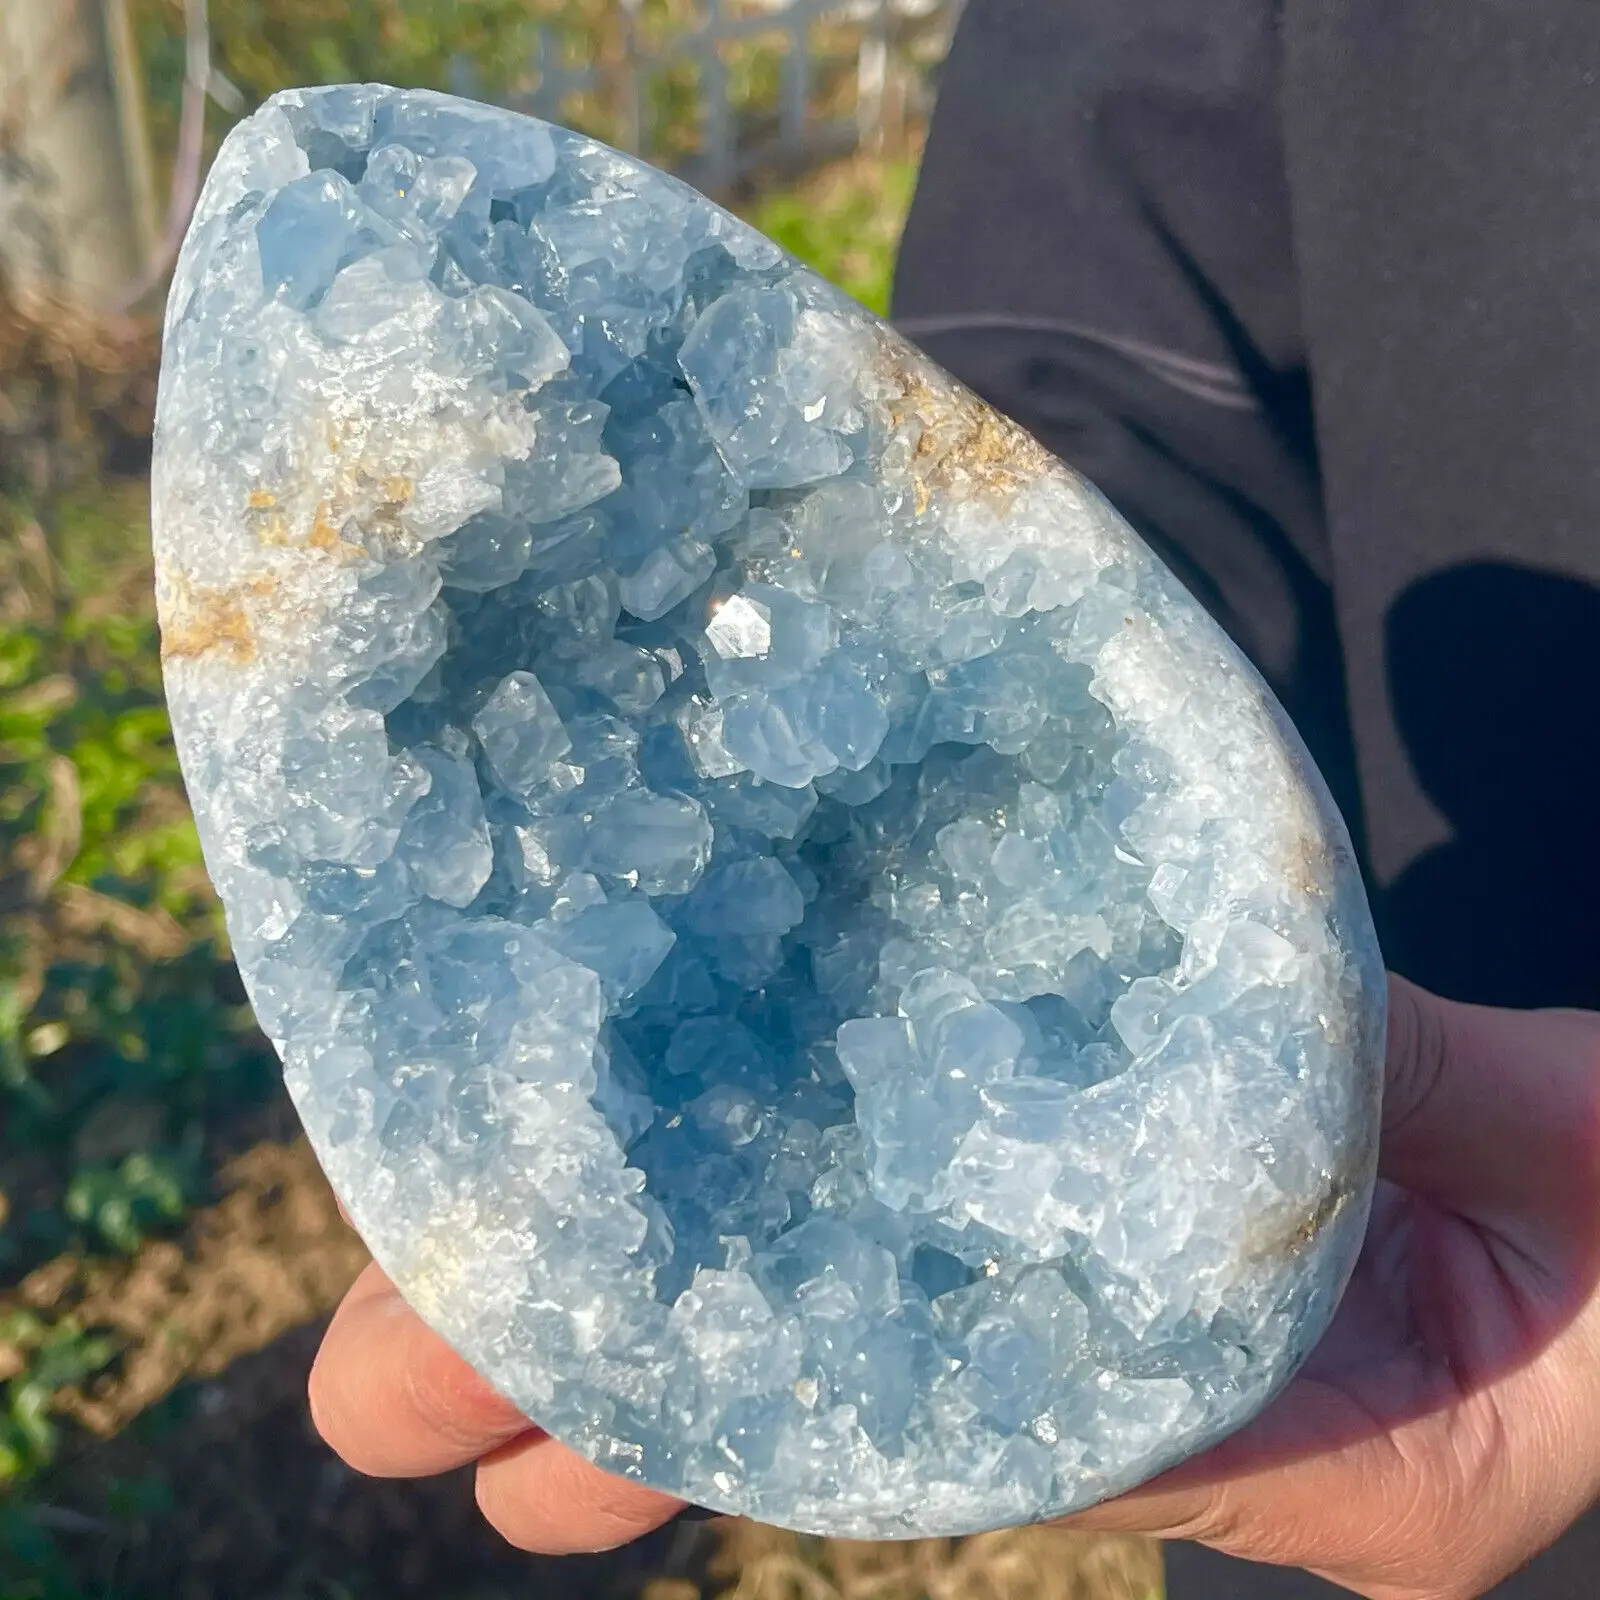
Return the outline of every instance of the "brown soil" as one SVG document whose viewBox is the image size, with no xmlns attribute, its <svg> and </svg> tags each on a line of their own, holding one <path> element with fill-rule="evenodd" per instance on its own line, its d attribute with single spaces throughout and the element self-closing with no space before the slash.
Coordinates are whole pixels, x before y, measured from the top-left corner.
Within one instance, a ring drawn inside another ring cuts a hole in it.
<svg viewBox="0 0 1600 1600">
<path fill-rule="evenodd" d="M 1161 1558 L 1147 1542 L 1026 1529 L 968 1540 L 879 1545 L 805 1539 L 740 1521 L 678 1522 L 623 1551 L 591 1558 L 534 1558 L 510 1550 L 478 1518 L 467 1472 L 418 1483 L 360 1479 L 337 1462 L 310 1430 L 303 1398 L 304 1379 L 321 1330 L 312 1324 L 233 1364 L 219 1380 L 194 1390 L 185 1411 L 160 1430 L 131 1429 L 71 1462 L 55 1481 L 57 1524 L 87 1591 L 132 1600 L 489 1600 L 694 1600 L 721 1594 L 732 1600 L 1159 1600 Z M 103 1503 L 115 1483 L 137 1483 L 163 1479 L 172 1501 L 159 1515 L 130 1522 L 73 1517 L 71 1507 Z"/>
<path fill-rule="evenodd" d="M 132 1426 L 110 1442 L 76 1452 L 49 1485 L 57 1536 L 88 1594 L 114 1593 L 121 1600 L 384 1600 L 423 1596 L 431 1600 L 513 1600 L 548 1595 L 579 1600 L 619 1600 L 641 1594 L 648 1580 L 661 1575 L 699 1576 L 717 1543 L 706 1524 L 679 1523 L 619 1557 L 538 1561 L 500 1542 L 475 1513 L 470 1472 L 417 1483 L 364 1480 L 343 1467 L 319 1441 L 309 1425 L 303 1387 L 321 1327 L 313 1323 L 234 1363 L 217 1380 L 196 1386 L 155 1426 Z M 164 1484 L 166 1502 L 145 1518 L 106 1518 L 80 1509 L 114 1503 L 118 1486 Z"/>
<path fill-rule="evenodd" d="M 63 1391 L 58 1407 L 94 1433 L 108 1438 L 186 1379 L 215 1377 L 241 1356 L 260 1350 L 281 1335 L 329 1312 L 369 1257 L 342 1218 L 304 1138 L 289 1143 L 263 1142 L 227 1164 L 220 1175 L 226 1198 L 196 1214 L 184 1242 L 151 1242 L 128 1262 L 60 1257 L 27 1276 L 16 1298 L 51 1320 L 71 1313 L 85 1329 L 110 1333 L 123 1353 L 114 1369 L 84 1389 Z M 6 1354 L 0 1349 L 0 1373 L 6 1369 Z"/>
<path fill-rule="evenodd" d="M 1131 1537 L 1085 1535 L 1044 1528 L 1010 1530 L 966 1539 L 886 1543 L 810 1540 L 748 1522 L 730 1521 L 720 1525 L 720 1545 L 710 1563 L 711 1577 L 731 1583 L 725 1600 L 1160 1600 L 1163 1591 L 1160 1549 L 1150 1541 Z"/>
<path fill-rule="evenodd" d="M 1148 1542 L 1026 1529 L 967 1540 L 884 1545 L 805 1539 L 743 1522 L 681 1520 L 627 1550 L 595 1558 L 538 1559 L 512 1551 L 480 1521 L 467 1472 L 424 1482 L 378 1482 L 353 1475 L 317 1439 L 306 1415 L 305 1380 L 326 1316 L 368 1258 L 344 1222 L 304 1139 L 267 1139 L 224 1167 L 225 1198 L 196 1215 L 184 1241 L 153 1244 L 120 1265 L 63 1257 L 32 1273 L 14 1296 L 48 1317 L 74 1314 L 85 1327 L 113 1332 L 125 1352 L 112 1372 L 60 1402 L 81 1427 L 43 1487 L 39 1511 L 87 1593 L 136 1600 L 510 1600 L 547 1595 L 573 1600 L 686 1600 L 722 1594 L 742 1600 L 1155 1600 L 1161 1593 L 1160 1556 Z M 129 1496 L 150 1508 L 129 1516 Z"/>
</svg>

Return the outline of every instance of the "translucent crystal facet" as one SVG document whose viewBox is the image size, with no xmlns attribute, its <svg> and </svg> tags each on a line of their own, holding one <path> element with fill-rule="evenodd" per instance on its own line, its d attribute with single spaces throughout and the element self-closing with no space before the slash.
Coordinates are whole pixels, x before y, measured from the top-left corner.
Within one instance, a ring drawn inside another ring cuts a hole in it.
<svg viewBox="0 0 1600 1600">
<path fill-rule="evenodd" d="M 606 1467 L 710 1505 L 829 1534 L 956 1533 L 1080 1508 L 1185 1457 L 1256 1413 L 1320 1336 L 1351 1266 L 1371 1197 L 1383 975 L 1345 834 L 1272 697 L 1224 636 L 1091 487 L 846 299 L 682 184 L 583 137 L 438 95 L 360 87 L 280 94 L 227 138 L 183 249 L 168 313 L 154 480 L 166 678 L 184 767 L 242 971 L 318 1154 L 372 1249 L 422 1316 L 535 1420 Z"/>
</svg>

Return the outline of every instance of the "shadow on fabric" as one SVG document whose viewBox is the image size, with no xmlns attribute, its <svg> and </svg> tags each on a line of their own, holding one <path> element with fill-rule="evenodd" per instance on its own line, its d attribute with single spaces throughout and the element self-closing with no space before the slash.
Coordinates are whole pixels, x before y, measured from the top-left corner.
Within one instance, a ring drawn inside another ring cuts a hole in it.
<svg viewBox="0 0 1600 1600">
<path fill-rule="evenodd" d="M 1578 580 L 1507 564 L 1486 562 L 1457 566 L 1417 581 L 1394 600 L 1385 625 L 1388 674 L 1396 722 L 1422 788 L 1451 825 L 1453 838 L 1417 859 L 1382 896 L 1376 908 L 1385 956 L 1392 967 L 1442 995 L 1507 1006 L 1600 1006 L 1600 588 Z"/>
</svg>

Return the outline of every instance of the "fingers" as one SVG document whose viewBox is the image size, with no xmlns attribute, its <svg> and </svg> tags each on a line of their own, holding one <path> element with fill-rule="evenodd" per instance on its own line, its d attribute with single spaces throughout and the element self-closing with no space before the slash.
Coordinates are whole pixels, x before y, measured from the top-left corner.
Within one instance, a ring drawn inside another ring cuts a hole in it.
<svg viewBox="0 0 1600 1600">
<path fill-rule="evenodd" d="M 1396 979 L 1392 986 L 1380 1186 L 1367 1248 L 1324 1346 L 1282 1396 L 1251 1424 L 1209 1452 L 1118 1500 L 1069 1520 L 1072 1526 L 1192 1538 L 1247 1558 L 1303 1566 L 1373 1597 L 1480 1594 L 1588 1503 L 1596 1475 L 1581 1465 L 1596 1411 L 1593 1288 L 1600 1275 L 1600 1018 L 1577 1012 L 1517 1012 L 1449 1003 Z"/>
<path fill-rule="evenodd" d="M 1377 1422 L 1338 1387 L 1299 1378 L 1254 1422 L 1216 1447 L 1130 1493 L 1067 1519 L 1065 1525 L 1090 1532 L 1143 1532 L 1164 1539 L 1194 1540 L 1246 1560 L 1310 1568 L 1369 1595 L 1446 1593 L 1404 1586 L 1366 1588 L 1353 1577 L 1405 1567 L 1420 1550 L 1439 1573 L 1446 1553 L 1464 1556 L 1472 1537 L 1460 1526 L 1459 1507 L 1467 1498 L 1456 1488 L 1465 1472 L 1455 1450 L 1460 1430 L 1448 1414 L 1434 1410 L 1405 1421 Z"/>
<path fill-rule="evenodd" d="M 680 1500 L 605 1472 L 571 1450 L 544 1435 L 534 1434 L 507 1444 L 480 1462 L 477 1475 L 477 1501 L 487 1520 L 511 1545 L 547 1554 L 566 1554 L 611 1549 L 637 1538 L 664 1523 L 684 1507 Z"/>
<path fill-rule="evenodd" d="M 309 1393 L 313 1422 L 324 1439 L 351 1467 L 374 1477 L 424 1476 L 460 1466 L 530 1431 L 533 1426 L 511 1403 L 498 1394 L 408 1308 L 382 1270 L 374 1264 L 366 1268 L 337 1311 L 327 1331 L 310 1376 Z"/>
<path fill-rule="evenodd" d="M 1395 977 L 1390 985 L 1390 1019 L 1381 1167 L 1384 1177 L 1476 1221 L 1501 1220 L 1509 1214 L 1566 1227 L 1575 1211 L 1588 1216 L 1600 1174 L 1600 1017 L 1580 1012 L 1506 1010 L 1448 1002 Z"/>
<path fill-rule="evenodd" d="M 1075 1531 L 1098 1533 L 1137 1533 L 1164 1539 L 1190 1539 L 1206 1542 L 1216 1538 L 1216 1489 L 1207 1485 L 1174 1485 L 1163 1477 L 1136 1490 L 1059 1520 L 1053 1524 Z"/>
<path fill-rule="evenodd" d="M 1355 1436 L 1336 1393 L 1323 1384 L 1299 1378 L 1254 1421 L 1216 1446 L 1125 1494 L 1064 1519 L 1066 1527 L 1097 1532 L 1138 1532 L 1162 1538 L 1200 1541 L 1253 1560 L 1302 1562 L 1310 1557 L 1281 1547 L 1283 1539 L 1301 1536 L 1306 1528 L 1372 1518 L 1371 1506 L 1357 1503 L 1350 1486 L 1370 1487 L 1383 1466 L 1383 1448 L 1374 1434 Z"/>
<path fill-rule="evenodd" d="M 604 1472 L 544 1434 L 468 1366 L 410 1310 L 383 1271 L 373 1263 L 357 1279 L 331 1322 L 311 1372 L 309 1392 L 313 1421 L 325 1441 L 353 1469 L 379 1477 L 423 1476 L 478 1461 L 478 1499 L 488 1520 L 510 1542 L 523 1549 L 559 1554 L 613 1548 L 653 1529 L 682 1509 L 682 1502 Z"/>
</svg>

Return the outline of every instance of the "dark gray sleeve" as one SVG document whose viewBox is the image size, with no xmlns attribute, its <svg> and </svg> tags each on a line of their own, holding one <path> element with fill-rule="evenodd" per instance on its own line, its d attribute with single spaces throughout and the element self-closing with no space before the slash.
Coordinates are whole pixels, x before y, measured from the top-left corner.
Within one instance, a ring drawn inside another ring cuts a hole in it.
<svg viewBox="0 0 1600 1600">
<path fill-rule="evenodd" d="M 1102 485 L 1259 664 L 1307 739 L 1358 839 L 1390 964 L 1443 993 L 1490 1003 L 1600 1005 L 1600 851 L 1572 846 L 1591 831 L 1600 784 L 1600 650 L 1600 5 L 1554 0 L 970 0 L 950 58 L 897 278 L 896 319 L 938 359 Z"/>
<path fill-rule="evenodd" d="M 1356 833 L 1360 818 L 1344 701 L 1296 285 L 1278 104 L 1279 44 L 1273 0 L 969 0 L 949 60 L 896 276 L 895 321 L 942 363 L 1092 478 L 1152 542 L 1267 674 L 1325 770 Z"/>
</svg>

